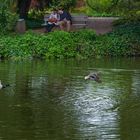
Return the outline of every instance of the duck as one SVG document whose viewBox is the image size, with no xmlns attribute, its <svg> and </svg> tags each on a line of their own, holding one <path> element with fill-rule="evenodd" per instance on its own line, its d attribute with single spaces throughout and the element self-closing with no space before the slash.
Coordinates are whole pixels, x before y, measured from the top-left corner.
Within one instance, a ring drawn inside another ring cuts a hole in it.
<svg viewBox="0 0 140 140">
<path fill-rule="evenodd" d="M 103 81 L 101 81 L 99 73 L 90 73 L 89 75 L 85 76 L 85 78 L 83 79 L 88 80 L 93 80 L 97 82 L 97 83 L 101 83 Z"/>
<path fill-rule="evenodd" d="M 11 86 L 8 84 L 4 84 L 4 86 L 1 82 L 1 79 L 0 82 L 0 89 L 1 89 Z"/>
</svg>

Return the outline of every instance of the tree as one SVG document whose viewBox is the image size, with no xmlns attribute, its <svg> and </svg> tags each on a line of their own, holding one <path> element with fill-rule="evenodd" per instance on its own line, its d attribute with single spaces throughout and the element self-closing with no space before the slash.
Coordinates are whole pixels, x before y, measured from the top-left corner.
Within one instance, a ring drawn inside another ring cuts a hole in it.
<svg viewBox="0 0 140 140">
<path fill-rule="evenodd" d="M 20 18 L 22 18 L 26 19 L 28 14 L 29 8 L 30 8 L 31 0 L 18 0 L 17 3 L 17 9 L 19 10 L 17 10 Z"/>
</svg>

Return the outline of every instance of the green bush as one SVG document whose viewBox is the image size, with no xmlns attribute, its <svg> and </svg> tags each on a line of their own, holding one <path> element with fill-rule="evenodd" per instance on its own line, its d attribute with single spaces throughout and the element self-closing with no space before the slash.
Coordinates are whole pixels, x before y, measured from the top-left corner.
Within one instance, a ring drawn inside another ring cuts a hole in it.
<svg viewBox="0 0 140 140">
<path fill-rule="evenodd" d="M 0 7 L 0 32 L 1 34 L 6 33 L 10 31 L 13 31 L 15 27 L 17 19 L 18 19 L 18 15 L 15 13 L 13 13 L 8 9 L 4 7 Z"/>
<path fill-rule="evenodd" d="M 91 0 L 88 0 L 86 1 L 88 6 L 95 11 L 100 12 L 107 12 L 109 8 L 110 8 L 112 4 L 112 0 L 93 0 L 95 1 Z"/>
<path fill-rule="evenodd" d="M 29 10 L 28 14 L 28 18 L 31 19 L 43 19 L 44 17 L 44 15 L 48 14 L 52 11 L 49 11 L 52 9 L 47 9 L 49 8 L 41 10 L 33 8 Z"/>
<path fill-rule="evenodd" d="M 139 9 L 140 5 L 140 1 L 138 0 L 86 0 L 87 6 L 89 7 L 88 12 L 87 10 L 88 15 L 93 16 L 127 16 L 131 15 L 133 16 L 131 17 L 136 16 L 139 14 L 140 7 Z"/>
<path fill-rule="evenodd" d="M 17 35 L 13 36 L 7 35 L 3 35 L 0 39 L 0 55 L 4 57 L 45 57 L 49 58 L 53 57 L 58 58 L 64 58 L 77 57 L 81 56 L 82 57 L 86 57 L 85 52 L 88 53 L 88 52 L 87 48 L 90 46 L 91 40 L 92 39 L 94 40 L 96 35 L 95 34 L 93 31 L 89 30 L 84 30 L 86 31 L 82 31 L 74 32 L 70 33 L 62 31 L 57 31 L 50 33 L 46 35 L 42 34 L 42 35 L 29 32 L 23 35 Z M 80 41 L 83 40 L 83 42 Z"/>
<path fill-rule="evenodd" d="M 59 31 L 52 32 L 48 34 L 37 34 L 30 32 L 25 33 L 27 34 L 21 35 L 5 35 L 1 36 L 0 41 L 0 56 L 3 57 L 22 58 L 29 57 L 53 58 L 82 58 L 93 57 L 108 56 L 106 57 L 115 56 L 140 56 L 140 23 L 128 23 L 130 24 L 126 24 L 118 26 L 110 33 L 104 35 L 96 36 L 95 32 L 92 30 L 85 29 L 73 32 L 67 33 L 69 32 Z"/>
<path fill-rule="evenodd" d="M 140 23 L 128 23 L 130 24 L 126 24 L 118 26 L 110 33 L 106 34 L 107 35 L 98 36 L 94 44 L 96 51 L 96 55 L 103 56 L 139 56 L 140 54 Z"/>
<path fill-rule="evenodd" d="M 114 23 L 115 27 L 117 25 L 128 24 L 132 24 L 136 23 L 136 25 L 139 21 L 140 23 L 140 15 L 135 15 L 137 14 L 133 15 L 125 16 L 124 17 L 119 19 L 119 20 L 114 21 L 113 25 Z"/>
</svg>

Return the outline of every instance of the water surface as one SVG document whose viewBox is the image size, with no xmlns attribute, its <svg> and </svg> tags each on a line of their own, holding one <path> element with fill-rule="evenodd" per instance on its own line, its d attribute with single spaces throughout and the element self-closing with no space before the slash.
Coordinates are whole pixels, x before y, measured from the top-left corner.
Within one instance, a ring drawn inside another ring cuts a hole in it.
<svg viewBox="0 0 140 140">
<path fill-rule="evenodd" d="M 65 61 L 59 60 L 44 60 L 12 61 L 0 61 L 0 78 L 3 82 L 11 84 L 11 87 L 0 91 L 0 140 L 139 140 L 140 138 L 140 59 L 102 59 L 96 60 L 84 60 L 80 61 L 70 60 Z M 103 83 L 99 84 L 93 81 L 85 81 L 84 76 L 93 71 L 100 71 Z"/>
</svg>

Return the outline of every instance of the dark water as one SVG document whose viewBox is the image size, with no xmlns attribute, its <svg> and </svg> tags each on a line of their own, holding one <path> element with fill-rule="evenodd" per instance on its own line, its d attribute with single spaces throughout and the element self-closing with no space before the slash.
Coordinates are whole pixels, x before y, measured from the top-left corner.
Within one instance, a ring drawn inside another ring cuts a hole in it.
<svg viewBox="0 0 140 140">
<path fill-rule="evenodd" d="M 0 78 L 3 82 L 11 84 L 11 87 L 0 91 L 0 140 L 140 140 L 140 59 L 112 59 L 96 60 L 92 60 L 76 61 L 72 60 L 66 61 L 42 61 L 38 60 L 20 61 L 16 62 L 12 61 L 0 61 Z M 92 81 L 85 81 L 83 77 L 94 70 L 100 71 L 103 83 L 99 84 Z"/>
</svg>

